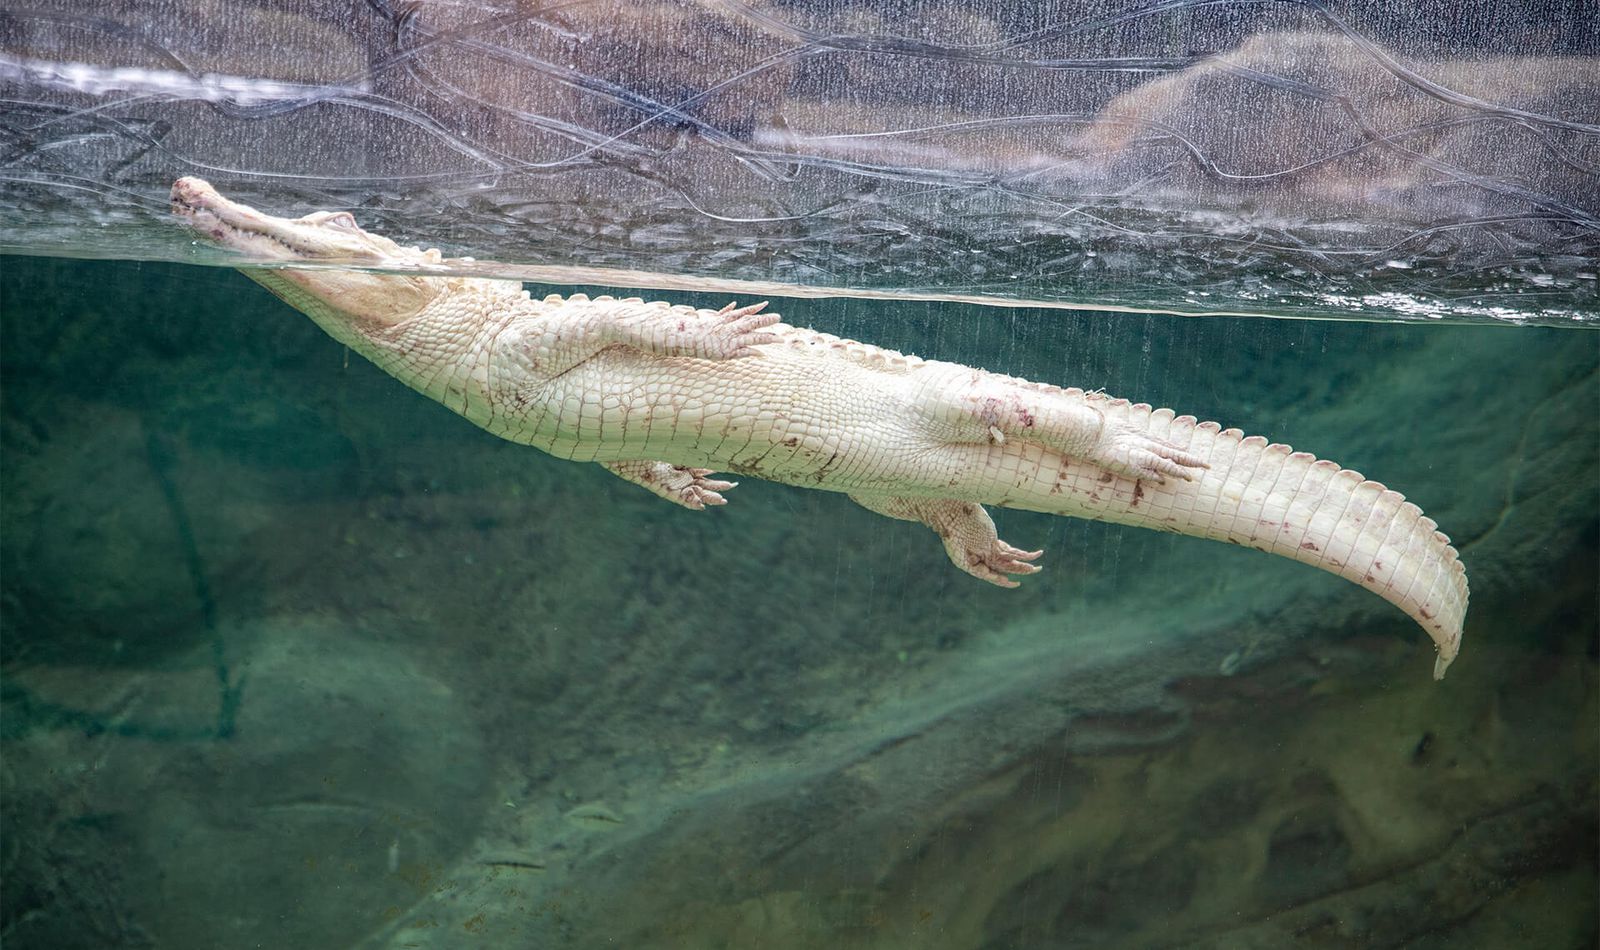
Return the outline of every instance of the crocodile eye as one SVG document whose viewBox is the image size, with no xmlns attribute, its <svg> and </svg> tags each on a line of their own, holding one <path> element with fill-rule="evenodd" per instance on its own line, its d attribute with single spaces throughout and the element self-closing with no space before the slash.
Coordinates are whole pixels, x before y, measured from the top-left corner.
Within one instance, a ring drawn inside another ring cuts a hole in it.
<svg viewBox="0 0 1600 950">
<path fill-rule="evenodd" d="M 324 223 L 337 227 L 345 229 L 353 230 L 358 227 L 357 223 L 353 215 L 349 212 L 337 212 L 329 216 Z"/>
</svg>

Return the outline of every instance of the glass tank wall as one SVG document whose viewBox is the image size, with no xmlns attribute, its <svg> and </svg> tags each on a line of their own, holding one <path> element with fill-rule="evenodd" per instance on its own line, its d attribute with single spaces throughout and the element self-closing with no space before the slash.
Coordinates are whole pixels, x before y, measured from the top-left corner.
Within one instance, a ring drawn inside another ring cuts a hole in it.
<svg viewBox="0 0 1600 950">
<path fill-rule="evenodd" d="M 1600 224 L 1600 9 L 1564 0 L 1402 3 L 1079 0 L 1023 3 L 886 0 L 510 3 L 121 0 L 87 9 L 75 0 L 43 0 L 0 8 L 0 87 L 7 133 L 0 178 L 4 248 L 19 252 L 210 261 L 164 223 L 166 187 L 181 174 L 210 178 L 224 193 L 279 214 L 345 207 L 401 238 L 482 260 L 473 270 L 538 280 L 757 292 L 883 293 L 1163 310 L 1394 319 L 1570 323 L 1595 319 Z"/>
</svg>

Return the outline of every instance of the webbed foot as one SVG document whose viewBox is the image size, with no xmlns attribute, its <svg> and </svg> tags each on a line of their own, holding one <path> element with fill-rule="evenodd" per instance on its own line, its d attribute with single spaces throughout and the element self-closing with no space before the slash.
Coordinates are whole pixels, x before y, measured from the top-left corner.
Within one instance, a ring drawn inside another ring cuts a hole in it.
<svg viewBox="0 0 1600 950">
<path fill-rule="evenodd" d="M 1205 460 L 1171 443 L 1150 436 L 1139 430 L 1117 426 L 1108 426 L 1088 460 L 1117 474 L 1138 480 L 1145 480 L 1160 483 L 1170 476 L 1192 481 L 1209 465 Z"/>
</svg>

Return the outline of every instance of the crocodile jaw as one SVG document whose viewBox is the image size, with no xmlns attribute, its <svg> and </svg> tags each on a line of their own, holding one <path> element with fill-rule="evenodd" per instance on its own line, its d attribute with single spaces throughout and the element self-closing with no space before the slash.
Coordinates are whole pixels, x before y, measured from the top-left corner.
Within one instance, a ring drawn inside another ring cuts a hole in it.
<svg viewBox="0 0 1600 950">
<path fill-rule="evenodd" d="M 349 264 L 359 266 L 412 266 L 441 261 L 439 251 L 402 247 L 390 239 L 363 231 L 349 212 L 318 212 L 294 219 L 276 217 L 222 197 L 210 183 L 195 177 L 178 178 L 171 190 L 172 212 L 189 220 L 190 225 L 213 242 L 270 261 Z"/>
<path fill-rule="evenodd" d="M 208 182 L 192 176 L 176 180 L 171 190 L 171 209 L 206 240 L 262 261 L 292 264 L 411 268 L 438 264 L 443 260 L 439 250 L 404 247 L 387 238 L 362 230 L 349 212 L 318 212 L 294 219 L 276 217 L 222 197 Z M 247 275 L 310 316 L 336 337 L 345 340 L 409 320 L 450 289 L 450 279 L 325 268 L 301 268 L 245 269 Z"/>
</svg>

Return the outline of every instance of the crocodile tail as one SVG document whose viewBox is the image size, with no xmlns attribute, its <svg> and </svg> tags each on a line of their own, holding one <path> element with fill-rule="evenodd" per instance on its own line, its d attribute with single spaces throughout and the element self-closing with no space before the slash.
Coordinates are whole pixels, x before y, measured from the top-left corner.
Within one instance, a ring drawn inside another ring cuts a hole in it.
<svg viewBox="0 0 1600 950">
<path fill-rule="evenodd" d="M 1070 465 L 1057 474 L 1056 497 L 1069 496 L 1070 514 L 1227 541 L 1298 560 L 1346 578 L 1393 603 L 1420 624 L 1438 647 L 1433 677 L 1440 679 L 1458 652 L 1469 594 L 1465 569 L 1449 538 L 1405 496 L 1338 464 L 1210 422 L 1095 394 L 1084 394 L 1112 424 L 1136 428 L 1205 459 L 1211 466 L 1192 482 L 1168 478 L 1164 484 L 1138 483 L 1120 477 L 1107 481 L 1103 472 L 1087 487 L 1080 466 Z"/>
</svg>

